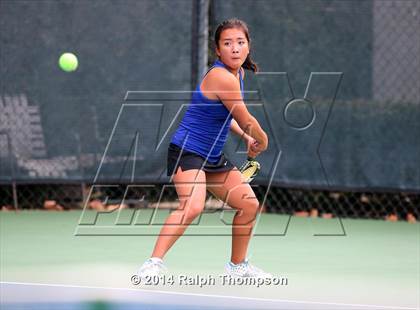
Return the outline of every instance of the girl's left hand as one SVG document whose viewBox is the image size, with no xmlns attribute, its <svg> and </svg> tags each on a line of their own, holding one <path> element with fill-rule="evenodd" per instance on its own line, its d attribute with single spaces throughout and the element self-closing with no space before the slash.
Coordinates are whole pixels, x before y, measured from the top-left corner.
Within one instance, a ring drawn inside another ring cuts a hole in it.
<svg viewBox="0 0 420 310">
<path fill-rule="evenodd" d="M 259 152 L 257 147 L 258 143 L 256 140 L 251 137 L 250 136 L 247 140 L 247 155 L 252 158 L 256 158 L 261 152 L 260 151 Z"/>
</svg>

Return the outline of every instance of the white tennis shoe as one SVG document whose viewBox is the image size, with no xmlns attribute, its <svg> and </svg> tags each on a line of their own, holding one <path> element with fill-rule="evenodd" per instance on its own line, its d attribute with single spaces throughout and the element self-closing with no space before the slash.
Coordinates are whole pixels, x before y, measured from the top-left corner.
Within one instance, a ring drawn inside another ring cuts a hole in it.
<svg viewBox="0 0 420 310">
<path fill-rule="evenodd" d="M 143 264 L 138 271 L 137 275 L 141 278 L 143 279 L 147 277 L 157 276 L 167 271 L 166 267 L 163 263 L 162 259 L 154 257 L 146 260 Z"/>
<path fill-rule="evenodd" d="M 247 261 L 249 260 L 244 260 L 243 262 L 238 264 L 234 264 L 231 262 L 227 263 L 225 267 L 226 274 L 233 277 L 244 277 L 265 278 L 273 278 L 273 275 L 262 270 L 254 266 Z"/>
</svg>

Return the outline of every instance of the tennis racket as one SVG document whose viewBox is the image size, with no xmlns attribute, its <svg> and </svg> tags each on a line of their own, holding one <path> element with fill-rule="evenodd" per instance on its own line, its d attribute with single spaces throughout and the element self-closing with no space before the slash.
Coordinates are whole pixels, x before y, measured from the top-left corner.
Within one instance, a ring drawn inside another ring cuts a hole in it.
<svg viewBox="0 0 420 310">
<path fill-rule="evenodd" d="M 252 181 L 256 176 L 258 173 L 260 169 L 260 164 L 254 158 L 250 157 L 248 157 L 246 161 L 244 163 L 240 168 L 240 171 L 244 177 L 246 182 L 248 183 Z"/>
</svg>

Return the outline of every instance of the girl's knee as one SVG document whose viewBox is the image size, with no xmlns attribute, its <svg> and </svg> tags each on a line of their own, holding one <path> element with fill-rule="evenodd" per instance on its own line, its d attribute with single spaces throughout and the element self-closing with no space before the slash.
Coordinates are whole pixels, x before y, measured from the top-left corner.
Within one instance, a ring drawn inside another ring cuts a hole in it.
<svg viewBox="0 0 420 310">
<path fill-rule="evenodd" d="M 249 215 L 256 215 L 259 209 L 259 202 L 257 198 L 255 197 L 251 198 L 245 199 L 242 207 L 242 212 Z"/>
<path fill-rule="evenodd" d="M 187 203 L 187 207 L 183 208 L 182 209 L 182 205 L 181 208 L 177 210 L 180 215 L 182 215 L 182 222 L 185 223 L 191 223 L 195 218 L 201 214 L 204 207 L 204 205 L 189 205 L 189 207 Z"/>
<path fill-rule="evenodd" d="M 187 220 L 192 222 L 196 217 L 200 215 L 203 209 L 203 207 L 195 207 L 188 209 L 186 212 L 186 216 L 185 216 Z"/>
</svg>

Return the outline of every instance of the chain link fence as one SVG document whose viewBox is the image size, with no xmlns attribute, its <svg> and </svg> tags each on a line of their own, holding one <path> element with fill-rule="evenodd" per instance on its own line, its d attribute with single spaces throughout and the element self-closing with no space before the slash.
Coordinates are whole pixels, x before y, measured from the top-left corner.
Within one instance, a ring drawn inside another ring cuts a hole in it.
<svg viewBox="0 0 420 310">
<path fill-rule="evenodd" d="M 293 215 L 306 217 L 341 218 L 357 218 L 384 219 L 392 221 L 401 220 L 416 222 L 420 215 L 420 195 L 416 193 L 362 192 L 349 192 L 306 189 L 296 189 L 277 187 L 271 187 L 267 193 L 267 186 L 255 186 L 254 190 L 260 202 L 264 201 L 263 212 Z M 29 209 L 40 209 L 61 211 L 66 210 L 87 208 L 101 211 L 121 208 L 155 208 L 158 202 L 160 207 L 174 209 L 178 208 L 177 196 L 173 186 L 158 185 L 138 186 L 128 187 L 124 185 L 104 186 L 96 186 L 80 184 L 69 185 L 57 184 L 31 184 L 33 185 L 0 186 L 0 193 L 2 210 L 7 211 Z M 227 207 L 216 201 L 209 194 L 206 205 L 207 209 Z"/>
<path fill-rule="evenodd" d="M 420 1 L 392 1 L 374 0 L 372 8 L 373 15 L 372 32 L 373 41 L 372 48 L 373 52 L 372 59 L 372 86 L 373 98 L 378 101 L 385 102 L 399 102 L 415 104 L 419 105 L 420 91 L 420 64 L 419 60 L 420 50 Z"/>
<path fill-rule="evenodd" d="M 176 207 L 176 192 L 170 187 L 160 197 L 163 185 L 140 187 L 127 194 L 125 185 L 98 188 L 88 184 L 97 168 L 127 87 L 157 90 L 169 84 L 174 89 L 185 89 L 202 74 L 208 51 L 210 60 L 214 59 L 214 47 L 211 43 L 205 52 L 206 29 L 212 39 L 215 27 L 221 20 L 236 16 L 248 22 L 255 47 L 254 56 L 263 71 L 288 71 L 294 89 L 305 90 L 309 72 L 317 71 L 344 71 L 344 78 L 328 129 L 324 154 L 332 175 L 337 171 L 338 186 L 342 191 L 327 189 L 319 190 L 289 187 L 299 182 L 277 182 L 288 186 L 269 188 L 263 209 L 268 212 L 306 216 L 415 220 L 419 218 L 420 200 L 419 190 L 420 158 L 417 130 L 420 123 L 420 2 L 407 0 L 339 1 L 308 0 L 286 1 L 199 0 L 193 7 L 189 1 L 138 1 L 134 11 L 128 2 L 116 4 L 123 14 L 124 24 L 114 15 L 100 32 L 83 21 L 93 19 L 101 26 L 102 16 L 113 12 L 111 2 L 90 1 L 78 6 L 50 1 L 43 2 L 42 8 L 60 12 L 72 9 L 71 25 L 66 25 L 64 20 L 54 14 L 44 21 L 36 15 L 39 5 L 2 3 L 2 22 L 2 42 L 0 109 L 0 206 L 3 210 L 41 209 L 56 210 L 80 209 L 86 206 L 93 209 L 117 209 L 125 194 L 127 207 L 136 208 L 149 207 L 161 198 L 170 208 Z M 75 46 L 80 37 L 85 41 L 79 52 L 82 60 L 92 60 L 78 76 L 59 74 L 57 70 L 51 73 L 52 61 L 43 55 L 59 54 L 55 47 L 71 40 Z M 32 26 L 24 25 L 16 18 L 22 12 L 24 19 L 39 24 L 46 39 L 31 55 L 25 54 L 34 39 Z M 310 182 L 304 162 L 299 156 L 308 152 L 294 153 L 287 165 L 290 170 L 303 169 L 305 181 Z M 119 52 L 114 55 L 96 54 L 98 50 L 113 51 L 114 37 L 122 35 Z M 21 66 L 25 57 L 26 62 L 42 64 L 41 72 L 30 72 Z M 159 69 L 176 68 L 155 76 L 155 56 L 166 61 Z M 188 21 L 195 15 L 195 23 L 203 20 L 200 14 L 208 14 L 208 28 Z M 248 73 L 246 89 L 257 89 L 256 78 Z M 391 190 L 384 192 L 368 188 L 374 181 Z M 261 202 L 267 190 L 265 185 L 254 187 Z M 199 71 L 191 74 L 190 59 L 192 53 Z M 55 25 L 54 18 L 63 23 L 59 28 L 49 27 L 48 22 Z M 168 54 L 175 41 L 178 45 L 179 52 Z M 190 14 L 198 4 L 203 6 L 199 14 Z M 64 36 L 53 29 L 71 29 Z M 168 29 L 159 30 L 167 21 L 173 22 Z M 273 129 L 283 134 L 279 121 Z M 150 12 L 142 18 L 137 18 L 140 11 Z M 150 44 L 143 44 L 149 37 L 157 39 Z M 162 158 L 153 158 L 155 165 L 162 163 Z M 112 80 L 108 72 L 119 72 Z M 147 28 L 154 32 L 153 37 L 143 30 Z M 136 67 L 146 72 L 139 77 Z M 183 42 L 191 42 L 199 52 Z M 45 76 L 45 81 L 40 85 L 39 76 Z M 94 71 L 103 65 L 107 69 Z M 189 33 L 193 25 L 196 33 Z M 94 80 L 90 72 L 97 72 Z"/>
</svg>

